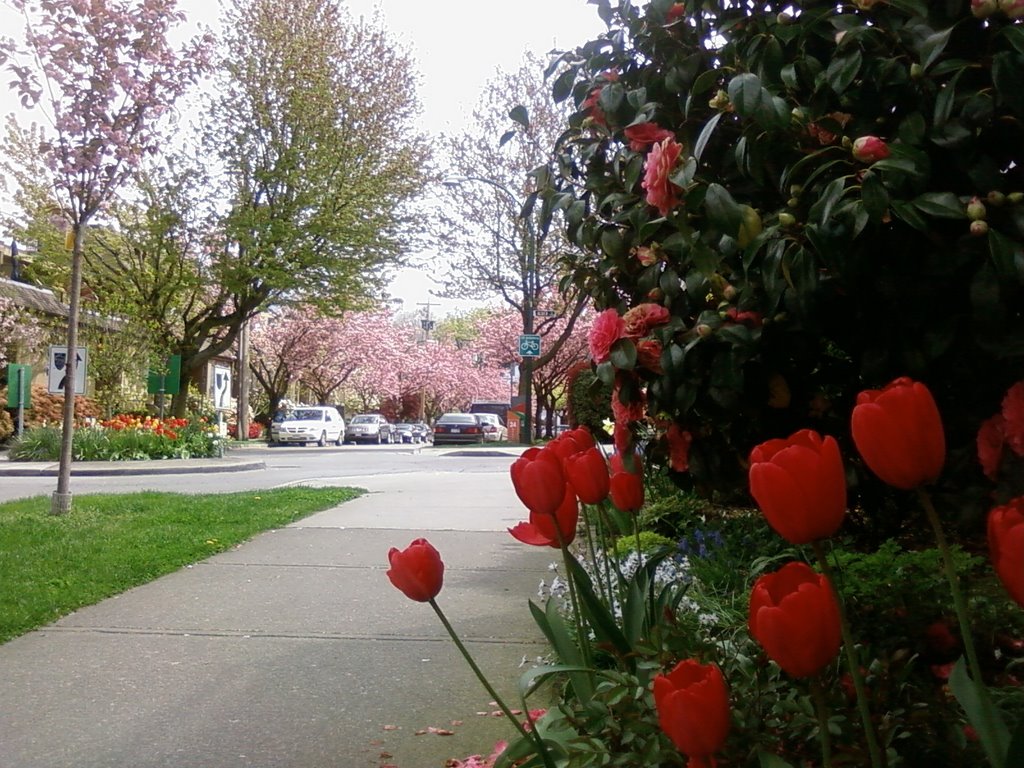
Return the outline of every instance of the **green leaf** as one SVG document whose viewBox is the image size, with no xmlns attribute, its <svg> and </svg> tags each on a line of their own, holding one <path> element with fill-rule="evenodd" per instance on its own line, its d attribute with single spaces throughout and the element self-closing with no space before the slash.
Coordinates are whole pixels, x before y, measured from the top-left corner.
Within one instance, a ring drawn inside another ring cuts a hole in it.
<svg viewBox="0 0 1024 768">
<path fill-rule="evenodd" d="M 634 343 L 631 339 L 623 338 L 618 340 L 612 345 L 609 358 L 612 364 L 619 370 L 634 370 L 637 360 L 637 351 Z"/>
<path fill-rule="evenodd" d="M 1007 768 L 1024 765 L 1024 722 L 1021 722 L 1016 732 L 1012 737 L 1003 765 Z"/>
<path fill-rule="evenodd" d="M 895 216 L 914 228 L 925 233 L 929 231 L 929 226 L 926 220 L 922 218 L 916 209 L 911 203 L 904 201 L 892 201 L 891 208 Z"/>
<path fill-rule="evenodd" d="M 1011 279 L 1019 279 L 1016 261 L 1016 257 L 1021 251 L 1021 245 L 1003 235 L 994 228 L 990 228 L 987 235 L 991 259 L 994 267 L 999 276 Z"/>
<path fill-rule="evenodd" d="M 724 233 L 734 236 L 737 234 L 742 221 L 742 210 L 732 197 L 726 188 L 719 184 L 713 183 L 708 186 L 704 203 L 710 222 Z"/>
<path fill-rule="evenodd" d="M 956 89 L 957 83 L 964 70 L 960 70 L 939 92 L 935 100 L 932 122 L 935 128 L 943 126 L 949 118 L 951 114 L 956 94 Z"/>
<path fill-rule="evenodd" d="M 710 90 L 718 81 L 721 75 L 720 71 L 716 69 L 710 69 L 703 72 L 696 78 L 690 91 L 694 95 L 700 95 Z"/>
<path fill-rule="evenodd" d="M 822 223 L 826 222 L 830 218 L 832 210 L 836 204 L 841 198 L 845 189 L 846 177 L 840 177 L 831 181 L 824 189 L 819 199 L 811 208 L 809 212 L 809 218 L 814 221 Z"/>
<path fill-rule="evenodd" d="M 826 70 L 826 80 L 836 94 L 842 94 L 855 78 L 863 62 L 863 58 L 859 49 L 854 49 L 852 53 L 833 59 Z"/>
<path fill-rule="evenodd" d="M 1012 47 L 1020 53 L 1024 54 L 1024 30 L 1019 25 L 1012 24 L 1003 26 L 1000 33 L 1005 37 Z"/>
<path fill-rule="evenodd" d="M 571 94 L 577 72 L 573 69 L 567 69 L 557 77 L 552 86 L 552 95 L 553 99 L 556 103 L 560 103 L 568 98 Z"/>
<path fill-rule="evenodd" d="M 1020 116 L 1024 112 L 1024 75 L 1021 71 L 1022 66 L 1021 57 L 1013 52 L 1005 51 L 994 55 L 992 65 L 992 80 L 999 94 L 999 99 Z"/>
<path fill-rule="evenodd" d="M 705 148 L 720 120 L 724 113 L 720 112 L 716 114 L 704 125 L 693 146 L 693 156 L 699 161 Z"/>
<path fill-rule="evenodd" d="M 953 27 L 949 29 L 931 34 L 921 44 L 919 53 L 922 67 L 926 69 L 940 56 L 948 43 Z"/>
<path fill-rule="evenodd" d="M 745 117 L 752 117 L 762 102 L 765 92 L 758 77 L 751 73 L 743 73 L 731 79 L 728 86 L 728 94 L 736 112 Z"/>
<path fill-rule="evenodd" d="M 503 133 L 499 141 L 499 147 L 503 146 L 516 135 L 517 131 L 513 129 Z"/>
<path fill-rule="evenodd" d="M 510 110 L 508 114 L 509 118 L 515 122 L 528 129 L 529 127 L 529 121 L 528 112 L 525 106 L 521 105 L 517 105 Z"/>
<path fill-rule="evenodd" d="M 595 593 L 589 576 L 576 559 L 570 555 L 569 560 L 570 573 L 567 575 L 574 580 L 581 605 L 580 609 L 599 642 L 610 643 L 625 660 L 632 655 L 632 648 L 619 628 L 616 619 Z"/>
<path fill-rule="evenodd" d="M 967 673 L 965 661 L 962 656 L 957 662 L 949 678 L 950 689 L 964 710 L 969 722 L 974 727 L 991 766 L 1009 768 L 1009 765 L 1003 766 L 1002 759 L 1007 753 L 1010 745 L 1010 735 L 1004 720 L 992 701 L 988 692 L 983 683 L 971 679 Z"/>
<path fill-rule="evenodd" d="M 861 194 L 865 210 L 871 220 L 877 223 L 881 221 L 888 210 L 889 204 L 889 196 L 883 184 L 879 175 L 868 171 L 864 176 L 861 189 Z"/>
<path fill-rule="evenodd" d="M 912 201 L 914 206 L 924 214 L 939 218 L 956 219 L 962 219 L 966 218 L 965 206 L 956 195 L 950 192 L 931 192 L 922 194 Z"/>
<path fill-rule="evenodd" d="M 536 622 L 551 644 L 559 659 L 567 665 L 584 668 L 582 653 L 569 631 L 564 619 L 558 610 L 557 601 L 549 600 L 543 610 L 529 600 L 529 606 Z M 589 672 L 571 673 L 570 680 L 576 694 L 584 701 L 589 701 L 593 695 L 593 681 Z"/>
</svg>

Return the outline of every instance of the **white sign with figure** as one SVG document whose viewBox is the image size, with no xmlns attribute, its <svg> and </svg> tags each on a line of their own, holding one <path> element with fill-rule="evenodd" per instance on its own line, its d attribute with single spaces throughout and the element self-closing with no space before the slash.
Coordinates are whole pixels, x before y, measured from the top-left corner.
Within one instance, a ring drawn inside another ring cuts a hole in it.
<svg viewBox="0 0 1024 768">
<path fill-rule="evenodd" d="M 48 383 L 48 392 L 52 394 L 64 393 L 68 358 L 66 346 L 50 345 L 49 350 Z M 77 354 L 75 364 L 74 394 L 85 394 L 85 385 L 87 373 L 88 356 L 86 347 L 77 347 Z"/>
<path fill-rule="evenodd" d="M 232 376 L 230 367 L 214 366 L 213 399 L 215 409 L 222 410 L 231 410 L 231 402 L 230 404 Z"/>
</svg>

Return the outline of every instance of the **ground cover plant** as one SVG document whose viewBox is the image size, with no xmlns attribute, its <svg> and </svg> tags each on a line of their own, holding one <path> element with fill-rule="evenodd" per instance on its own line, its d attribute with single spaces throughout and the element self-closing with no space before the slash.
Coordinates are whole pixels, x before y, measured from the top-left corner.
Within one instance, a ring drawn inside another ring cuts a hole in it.
<svg viewBox="0 0 1024 768">
<path fill-rule="evenodd" d="M 241 543 L 261 531 L 285 525 L 358 496 L 362 491 L 350 488 L 295 488 L 208 495 L 190 495 L 166 493 L 104 494 L 80 496 L 73 515 L 50 516 L 47 498 L 37 497 L 0 503 L 0 643 L 46 624 L 81 607 L 95 603 Z"/>
</svg>

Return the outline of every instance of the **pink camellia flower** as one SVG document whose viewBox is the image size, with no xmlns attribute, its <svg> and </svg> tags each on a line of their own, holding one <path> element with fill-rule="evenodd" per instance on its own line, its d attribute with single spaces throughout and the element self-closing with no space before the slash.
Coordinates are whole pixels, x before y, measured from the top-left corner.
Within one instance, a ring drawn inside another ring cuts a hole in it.
<svg viewBox="0 0 1024 768">
<path fill-rule="evenodd" d="M 630 149 L 637 152 L 644 151 L 651 145 L 662 141 L 668 138 L 674 138 L 673 132 L 662 128 L 654 123 L 648 122 L 629 126 L 624 131 L 625 136 L 630 142 Z"/>
<path fill-rule="evenodd" d="M 649 302 L 644 302 L 628 310 L 623 317 L 625 335 L 632 338 L 638 338 L 648 335 L 654 327 L 666 324 L 669 320 L 671 315 L 668 309 L 661 305 Z"/>
<path fill-rule="evenodd" d="M 603 363 L 609 359 L 611 348 L 614 343 L 624 336 L 625 324 L 623 319 L 615 308 L 609 308 L 597 315 L 589 333 L 588 339 L 590 354 L 595 363 Z"/>
<path fill-rule="evenodd" d="M 682 153 L 682 146 L 672 138 L 666 138 L 653 145 L 645 160 L 645 172 L 642 186 L 646 191 L 646 202 L 659 210 L 661 216 L 667 216 L 679 203 L 677 188 L 670 177 Z"/>
<path fill-rule="evenodd" d="M 853 143 L 852 152 L 855 159 L 861 162 L 868 163 L 873 163 L 889 157 L 890 151 L 888 146 L 885 141 L 875 136 L 868 135 L 857 138 Z"/>
<path fill-rule="evenodd" d="M 971 0 L 971 12 L 976 18 L 983 19 L 995 13 L 999 8 L 999 0 Z"/>
<path fill-rule="evenodd" d="M 642 266 L 651 266 L 659 262 L 661 259 L 654 247 L 640 246 L 635 249 L 633 253 Z"/>
</svg>

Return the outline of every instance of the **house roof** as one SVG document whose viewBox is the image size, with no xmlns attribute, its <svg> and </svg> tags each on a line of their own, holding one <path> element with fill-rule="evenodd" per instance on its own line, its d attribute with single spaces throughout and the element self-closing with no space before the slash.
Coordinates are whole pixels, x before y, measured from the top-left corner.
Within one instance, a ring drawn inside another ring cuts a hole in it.
<svg viewBox="0 0 1024 768">
<path fill-rule="evenodd" d="M 51 290 L 38 287 L 27 283 L 0 278 L 0 298 L 5 297 L 11 299 L 16 305 L 53 317 L 67 319 L 70 313 L 68 305 L 56 298 Z M 80 322 L 110 330 L 117 330 L 123 326 L 123 321 L 110 317 L 103 316 L 93 311 L 84 310 L 80 316 Z"/>
</svg>

